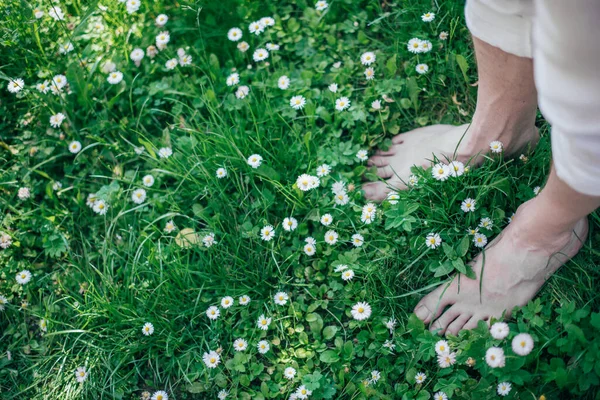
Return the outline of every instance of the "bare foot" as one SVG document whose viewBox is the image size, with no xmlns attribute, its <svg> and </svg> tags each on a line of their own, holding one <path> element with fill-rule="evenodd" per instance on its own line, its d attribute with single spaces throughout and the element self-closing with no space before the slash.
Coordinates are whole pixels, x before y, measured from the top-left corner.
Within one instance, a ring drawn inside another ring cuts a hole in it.
<svg viewBox="0 0 600 400">
<path fill-rule="evenodd" d="M 472 164 L 480 163 L 483 158 L 477 155 L 489 153 L 489 143 L 494 140 L 499 140 L 503 142 L 505 155 L 511 156 L 520 154 L 528 145 L 535 146 L 539 137 L 536 128 L 532 125 L 516 134 L 513 132 L 499 133 L 491 131 L 481 134 L 482 129 L 468 124 L 459 126 L 447 125 L 434 125 L 417 129 L 397 135 L 392 140 L 393 146 L 387 151 L 378 150 L 368 161 L 368 165 L 377 167 L 377 175 L 387 181 L 370 182 L 363 185 L 366 197 L 371 200 L 380 201 L 386 198 L 387 194 L 394 189 L 403 190 L 410 175 L 412 166 L 430 167 L 434 156 L 442 161 L 449 160 L 457 160 L 465 163 L 471 160 Z"/>
<path fill-rule="evenodd" d="M 416 315 L 426 323 L 432 322 L 430 329 L 456 335 L 461 329 L 475 329 L 479 320 L 488 320 L 492 317 L 500 318 L 504 312 L 507 318 L 515 306 L 523 306 L 534 297 L 547 279 L 560 267 L 579 251 L 588 232 L 587 218 L 581 219 L 572 231 L 550 237 L 539 232 L 532 232 L 527 216 L 532 200 L 520 206 L 510 225 L 493 241 L 486 247 L 485 251 L 474 259 L 472 263 L 477 279 L 473 280 L 457 274 L 449 283 L 443 284 L 422 299 L 415 308 Z"/>
</svg>

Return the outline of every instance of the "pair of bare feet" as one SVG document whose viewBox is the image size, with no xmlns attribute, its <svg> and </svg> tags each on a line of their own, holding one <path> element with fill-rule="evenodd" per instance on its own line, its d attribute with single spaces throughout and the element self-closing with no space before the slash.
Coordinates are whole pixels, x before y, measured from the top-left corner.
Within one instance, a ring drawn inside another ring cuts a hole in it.
<svg viewBox="0 0 600 400">
<path fill-rule="evenodd" d="M 477 279 L 456 275 L 452 279 L 421 299 L 415 309 L 416 315 L 434 330 L 455 335 L 462 329 L 471 329 L 477 326 L 478 321 L 493 318 L 508 317 L 515 306 L 522 306 L 532 299 L 550 275 L 579 251 L 588 231 L 587 218 L 579 219 L 570 224 L 552 225 L 545 228 L 541 226 L 540 210 L 553 208 L 551 193 L 543 193 L 519 207 L 510 225 L 471 262 Z M 532 124 L 518 133 L 506 136 L 491 133 L 492 137 L 466 125 L 461 126 L 435 125 L 400 134 L 393 138 L 393 145 L 389 150 L 379 151 L 369 159 L 369 164 L 377 167 L 378 175 L 387 181 L 366 183 L 363 187 L 366 198 L 382 201 L 392 189 L 404 189 L 413 165 L 429 167 L 434 155 L 440 160 L 449 159 L 476 164 L 480 162 L 482 155 L 488 153 L 490 140 L 500 139 L 503 143 L 505 156 L 517 156 L 529 145 L 534 147 L 538 139 L 537 131 Z"/>
</svg>

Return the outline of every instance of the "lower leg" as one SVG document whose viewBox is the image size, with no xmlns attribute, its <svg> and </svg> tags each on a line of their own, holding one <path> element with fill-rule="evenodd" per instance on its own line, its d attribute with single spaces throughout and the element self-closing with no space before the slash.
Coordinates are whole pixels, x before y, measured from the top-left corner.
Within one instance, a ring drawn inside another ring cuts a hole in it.
<svg viewBox="0 0 600 400">
<path fill-rule="evenodd" d="M 498 140 L 503 143 L 505 154 L 510 155 L 520 154 L 528 144 L 537 142 L 537 131 L 534 125 L 537 105 L 536 92 L 533 76 L 533 64 L 530 58 L 520 57 L 507 53 L 473 37 L 478 67 L 478 94 L 476 110 L 471 124 L 462 126 L 436 125 L 407 132 L 398 135 L 392 139 L 393 145 L 388 151 L 378 151 L 369 161 L 369 165 L 378 167 L 377 174 L 388 181 L 367 183 L 363 187 L 367 197 L 373 200 L 383 200 L 392 187 L 402 190 L 411 173 L 410 169 L 413 165 L 428 167 L 434 156 L 442 160 L 446 158 L 465 162 L 475 155 L 488 153 L 490 141 Z"/>
</svg>

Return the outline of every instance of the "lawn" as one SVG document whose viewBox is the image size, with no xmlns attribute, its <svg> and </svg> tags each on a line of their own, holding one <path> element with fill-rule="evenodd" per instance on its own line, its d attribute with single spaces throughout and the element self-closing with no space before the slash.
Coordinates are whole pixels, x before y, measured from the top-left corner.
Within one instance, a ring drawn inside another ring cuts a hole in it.
<svg viewBox="0 0 600 400">
<path fill-rule="evenodd" d="M 482 165 L 468 165 L 464 174 L 442 181 L 433 178 L 431 169 L 415 168 L 410 187 L 377 205 L 365 199 L 360 184 L 378 177 L 365 160 L 399 133 L 436 123 L 465 124 L 476 108 L 477 76 L 471 39 L 463 17 L 463 2 L 344 0 L 312 2 L 283 0 L 160 1 L 3 0 L 0 30 L 0 397 L 4 399 L 436 399 L 600 399 L 600 346 L 598 213 L 590 215 L 590 235 L 580 253 L 549 280 L 537 297 L 507 320 L 509 335 L 497 335 L 482 321 L 477 329 L 441 339 L 411 313 L 419 298 L 458 272 L 472 274 L 468 261 L 481 252 L 470 228 L 491 241 L 507 224 L 518 206 L 542 189 L 550 167 L 550 128 L 540 115 L 536 123 L 543 137 L 534 152 L 512 160 L 490 152 Z M 512 350 L 513 337 L 524 333 L 533 340 L 533 349 L 523 356 Z M 469 197 L 476 202 L 473 212 L 463 212 L 461 202 Z M 442 244 L 428 246 L 428 235 L 437 233 Z M 500 354 L 501 364 L 489 362 L 490 349 Z"/>
</svg>

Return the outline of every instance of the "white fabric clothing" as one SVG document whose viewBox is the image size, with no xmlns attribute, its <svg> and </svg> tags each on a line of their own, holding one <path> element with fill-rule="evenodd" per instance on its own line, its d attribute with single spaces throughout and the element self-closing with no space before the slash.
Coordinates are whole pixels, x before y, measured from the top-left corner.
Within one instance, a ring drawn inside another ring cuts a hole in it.
<svg viewBox="0 0 600 400">
<path fill-rule="evenodd" d="M 580 193 L 600 197 L 600 40 L 600 0 L 468 0 L 465 11 L 467 25 L 474 36 L 506 52 L 522 57 L 533 57 L 534 75 L 538 96 L 538 102 L 541 112 L 552 126 L 551 136 L 554 165 L 559 178 Z"/>
</svg>

